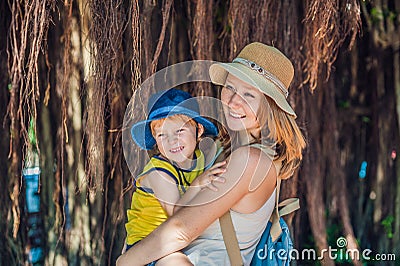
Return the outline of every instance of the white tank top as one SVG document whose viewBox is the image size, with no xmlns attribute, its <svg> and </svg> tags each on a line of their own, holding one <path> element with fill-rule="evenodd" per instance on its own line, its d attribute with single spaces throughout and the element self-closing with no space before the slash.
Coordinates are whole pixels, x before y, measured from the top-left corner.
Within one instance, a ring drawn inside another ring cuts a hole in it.
<svg viewBox="0 0 400 266">
<path fill-rule="evenodd" d="M 272 194 L 262 207 L 252 213 L 247 214 L 236 212 L 231 210 L 232 221 L 235 229 L 244 265 L 249 265 L 252 259 L 257 244 L 267 225 L 269 219 L 275 207 L 276 188 Z M 218 266 L 229 266 L 230 264 L 229 257 L 227 253 L 220 227 L 219 219 L 213 223 L 195 240 L 187 247 L 183 251 L 195 266 L 209 266 L 213 265 Z M 278 174 L 281 166 L 274 162 Z M 265 150 L 265 148 L 261 148 L 261 150 L 268 154 L 271 152 Z"/>
</svg>

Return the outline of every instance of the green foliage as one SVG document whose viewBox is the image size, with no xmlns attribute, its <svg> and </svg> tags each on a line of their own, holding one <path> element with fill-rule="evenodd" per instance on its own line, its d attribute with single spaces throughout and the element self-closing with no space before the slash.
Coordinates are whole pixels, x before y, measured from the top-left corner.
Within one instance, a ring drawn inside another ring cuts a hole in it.
<svg viewBox="0 0 400 266">
<path fill-rule="evenodd" d="M 384 19 L 383 12 L 379 9 L 374 7 L 374 8 L 371 9 L 371 18 L 374 24 L 376 24 L 380 21 Z"/>
<path fill-rule="evenodd" d="M 370 13 L 373 24 L 375 24 L 375 25 L 383 20 L 388 20 L 392 22 L 394 22 L 396 19 L 398 15 L 396 12 L 388 9 L 384 9 L 382 10 L 375 7 L 374 7 L 371 9 L 371 13 Z"/>
<path fill-rule="evenodd" d="M 29 143 L 33 146 L 36 146 L 36 142 L 35 125 L 35 120 L 32 118 L 31 118 L 28 130 Z"/>
<path fill-rule="evenodd" d="M 338 107 L 343 109 L 347 109 L 350 108 L 350 101 L 346 100 L 346 101 L 343 100 L 338 102 Z"/>
<path fill-rule="evenodd" d="M 394 238 L 393 237 L 393 233 L 392 224 L 394 221 L 394 217 L 393 215 L 389 215 L 384 219 L 382 220 L 381 224 L 383 227 L 387 237 L 390 239 Z"/>
<path fill-rule="evenodd" d="M 370 123 L 371 119 L 370 117 L 366 116 L 362 116 L 361 121 L 362 119 L 362 122 L 366 123 Z"/>
<path fill-rule="evenodd" d="M 341 234 L 342 228 L 339 224 L 334 223 L 327 227 L 328 245 L 332 246 L 332 247 L 336 246 L 336 242 L 338 238 Z"/>
</svg>

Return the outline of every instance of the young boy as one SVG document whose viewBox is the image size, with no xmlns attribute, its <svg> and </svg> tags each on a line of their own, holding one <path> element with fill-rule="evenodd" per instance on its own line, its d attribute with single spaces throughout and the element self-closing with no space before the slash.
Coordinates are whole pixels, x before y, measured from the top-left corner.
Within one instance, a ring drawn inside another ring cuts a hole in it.
<svg viewBox="0 0 400 266">
<path fill-rule="evenodd" d="M 184 91 L 172 89 L 154 94 L 150 97 L 148 108 L 149 112 L 148 119 L 137 123 L 132 126 L 131 132 L 133 140 L 143 149 L 148 150 L 156 148 L 159 154 L 152 157 L 141 173 L 135 180 L 136 189 L 132 196 L 131 207 L 127 212 L 128 220 L 126 224 L 127 238 L 126 243 L 128 249 L 137 242 L 145 237 L 174 213 L 175 206 L 185 204 L 201 189 L 205 187 L 216 190 L 211 181 L 223 182 L 224 178 L 217 176 L 224 172 L 223 163 L 218 163 L 204 172 L 205 164 L 205 155 L 197 148 L 200 137 L 204 135 L 217 136 L 218 131 L 215 125 L 207 119 L 199 115 L 199 107 L 197 101 Z M 174 253 L 158 261 L 159 264 L 172 262 L 180 265 L 191 264 L 183 253 Z M 190 184 L 197 189 L 191 189 L 185 197 L 181 198 Z"/>
</svg>

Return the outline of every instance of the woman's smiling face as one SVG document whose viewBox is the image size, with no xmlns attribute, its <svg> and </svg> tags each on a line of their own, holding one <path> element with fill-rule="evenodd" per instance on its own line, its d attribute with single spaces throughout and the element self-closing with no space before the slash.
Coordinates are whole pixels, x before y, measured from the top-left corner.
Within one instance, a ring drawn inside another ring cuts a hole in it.
<svg viewBox="0 0 400 266">
<path fill-rule="evenodd" d="M 260 131 L 260 124 L 257 118 L 257 114 L 261 104 L 262 100 L 265 100 L 265 95 L 253 86 L 230 74 L 228 74 L 226 81 L 221 93 L 221 100 L 223 103 L 224 114 L 226 119 L 227 125 L 232 131 L 240 131 L 244 130 L 254 135 L 258 135 Z"/>
</svg>

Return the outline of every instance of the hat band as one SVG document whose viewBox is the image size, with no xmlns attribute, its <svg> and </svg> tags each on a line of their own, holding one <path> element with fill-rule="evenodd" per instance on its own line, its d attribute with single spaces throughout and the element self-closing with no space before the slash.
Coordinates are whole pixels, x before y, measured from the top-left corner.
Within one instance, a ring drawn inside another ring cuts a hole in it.
<svg viewBox="0 0 400 266">
<path fill-rule="evenodd" d="M 274 75 L 266 70 L 262 67 L 258 65 L 254 62 L 246 59 L 237 57 L 231 62 L 236 63 L 236 62 L 246 66 L 258 73 L 258 74 L 262 76 L 270 81 L 279 88 L 280 92 L 287 98 L 289 93 L 287 89 L 283 83 Z"/>
</svg>

